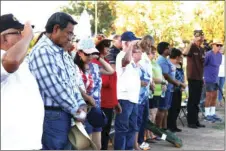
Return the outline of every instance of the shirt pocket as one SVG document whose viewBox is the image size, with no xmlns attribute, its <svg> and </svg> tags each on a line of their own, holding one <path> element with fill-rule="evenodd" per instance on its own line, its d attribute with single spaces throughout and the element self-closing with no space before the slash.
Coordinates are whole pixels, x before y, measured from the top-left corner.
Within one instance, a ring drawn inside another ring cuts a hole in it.
<svg viewBox="0 0 226 151">
<path fill-rule="evenodd" d="M 58 76 L 64 81 L 68 80 L 67 79 L 66 73 L 65 66 L 62 60 L 62 58 L 58 57 L 56 57 L 56 64 L 58 68 Z"/>
</svg>

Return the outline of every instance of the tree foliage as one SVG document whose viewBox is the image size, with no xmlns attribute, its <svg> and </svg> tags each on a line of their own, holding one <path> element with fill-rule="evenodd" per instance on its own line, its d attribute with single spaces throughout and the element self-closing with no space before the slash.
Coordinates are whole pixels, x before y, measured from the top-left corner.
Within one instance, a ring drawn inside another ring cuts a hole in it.
<svg viewBox="0 0 226 151">
<path fill-rule="evenodd" d="M 225 40 L 224 33 L 224 2 L 222 1 L 211 1 L 206 4 L 208 5 L 201 6 L 197 6 L 194 11 L 194 17 L 195 17 L 193 21 L 199 23 L 202 28 L 205 34 L 206 39 L 208 40 L 212 40 L 215 38 L 219 38 L 223 40 Z"/>
<path fill-rule="evenodd" d="M 97 19 L 98 25 L 97 32 L 99 33 L 103 33 L 107 35 L 109 35 L 114 29 L 113 25 L 115 18 L 114 12 L 113 10 L 115 2 L 102 1 L 98 1 L 97 4 Z M 93 35 L 95 31 L 95 2 L 93 1 L 70 1 L 69 6 L 69 7 L 64 6 L 64 7 L 61 8 L 63 12 L 65 12 L 72 15 L 77 16 L 78 19 L 84 9 L 86 9 L 91 18 L 90 22 L 91 24 L 91 30 Z"/>
<path fill-rule="evenodd" d="M 139 37 L 149 34 L 155 38 L 156 43 L 161 41 L 165 41 L 169 42 L 173 46 L 180 46 L 180 44 L 187 43 L 192 39 L 196 24 L 200 25 L 204 32 L 207 40 L 211 40 L 214 38 L 220 38 L 225 41 L 224 32 L 224 1 L 206 1 L 204 6 L 204 2 L 196 6 L 194 10 L 190 20 L 185 17 L 185 13 L 182 11 L 180 7 L 182 3 L 179 1 L 123 1 L 97 1 L 98 7 L 98 33 L 103 33 L 107 35 L 113 32 L 120 34 L 127 30 L 131 30 Z M 62 9 L 63 11 L 79 17 L 85 7 L 87 11 L 92 17 L 91 22 L 91 29 L 94 34 L 95 24 L 94 18 L 95 14 L 95 9 L 94 2 L 88 1 L 71 1 L 68 7 L 63 7 Z"/>
</svg>

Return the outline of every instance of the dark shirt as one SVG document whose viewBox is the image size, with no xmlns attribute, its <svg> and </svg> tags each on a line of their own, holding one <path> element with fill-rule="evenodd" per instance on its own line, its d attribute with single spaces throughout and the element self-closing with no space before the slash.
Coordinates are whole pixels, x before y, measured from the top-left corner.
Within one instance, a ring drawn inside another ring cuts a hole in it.
<svg viewBox="0 0 226 151">
<path fill-rule="evenodd" d="M 204 51 L 205 50 L 201 47 L 199 47 L 195 44 L 192 44 L 192 45 L 189 52 L 187 56 L 187 78 L 193 80 L 203 80 L 204 61 L 205 56 Z"/>
<path fill-rule="evenodd" d="M 109 54 L 105 57 L 109 62 L 111 64 L 116 64 L 116 58 L 118 54 L 120 51 L 120 49 L 119 49 L 114 46 L 112 46 L 109 51 Z"/>
</svg>

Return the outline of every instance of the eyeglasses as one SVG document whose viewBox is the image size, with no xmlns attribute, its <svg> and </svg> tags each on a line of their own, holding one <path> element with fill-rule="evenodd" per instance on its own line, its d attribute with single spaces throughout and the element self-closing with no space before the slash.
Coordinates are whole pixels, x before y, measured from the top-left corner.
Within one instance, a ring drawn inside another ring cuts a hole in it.
<svg viewBox="0 0 226 151">
<path fill-rule="evenodd" d="M 14 31 L 16 32 L 11 32 L 3 34 L 4 35 L 11 35 L 9 34 L 16 35 L 21 35 L 21 31 Z"/>
<path fill-rule="evenodd" d="M 222 47 L 222 45 L 220 44 L 216 44 L 217 47 Z"/>
<path fill-rule="evenodd" d="M 73 32 L 68 32 L 68 36 L 71 41 L 74 41 L 76 36 Z"/>
</svg>

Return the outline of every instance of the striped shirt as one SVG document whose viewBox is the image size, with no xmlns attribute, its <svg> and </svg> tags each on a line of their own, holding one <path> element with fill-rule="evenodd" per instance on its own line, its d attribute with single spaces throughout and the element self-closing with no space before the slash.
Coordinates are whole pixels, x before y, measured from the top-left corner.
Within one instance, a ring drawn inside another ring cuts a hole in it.
<svg viewBox="0 0 226 151">
<path fill-rule="evenodd" d="M 40 92 L 45 106 L 56 107 L 61 107 L 65 111 L 74 115 L 77 111 L 80 106 L 86 105 L 77 86 L 74 81 L 75 75 L 74 77 L 71 68 L 71 62 L 66 53 L 62 48 L 56 45 L 44 34 L 42 37 L 34 47 L 29 55 L 29 68 L 32 73 L 35 77 L 38 83 Z"/>
</svg>

